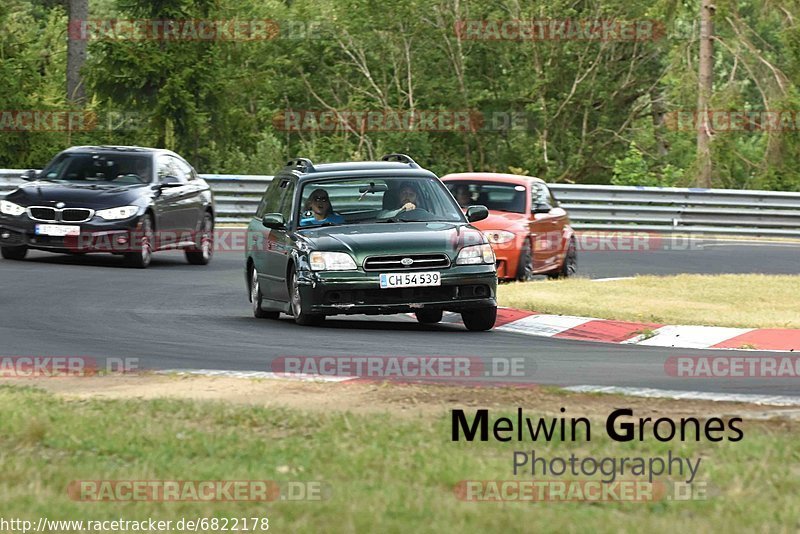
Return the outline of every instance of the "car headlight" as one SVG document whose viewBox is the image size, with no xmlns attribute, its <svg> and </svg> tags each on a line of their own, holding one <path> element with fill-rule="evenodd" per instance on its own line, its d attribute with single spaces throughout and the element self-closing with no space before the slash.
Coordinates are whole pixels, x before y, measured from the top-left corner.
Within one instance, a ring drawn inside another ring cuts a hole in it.
<svg viewBox="0 0 800 534">
<path fill-rule="evenodd" d="M 492 264 L 494 264 L 496 260 L 491 244 L 482 244 L 480 245 L 475 245 L 467 246 L 461 249 L 456 260 L 456 265 Z"/>
<path fill-rule="evenodd" d="M 309 256 L 311 269 L 315 271 L 327 270 L 332 271 L 357 270 L 357 267 L 354 260 L 349 254 L 340 252 L 330 252 L 314 251 Z"/>
<path fill-rule="evenodd" d="M 139 208 L 136 206 L 125 206 L 100 210 L 96 211 L 97 216 L 105 220 L 112 220 L 125 219 L 134 216 L 138 212 Z"/>
<path fill-rule="evenodd" d="M 499 230 L 488 230 L 483 232 L 486 237 L 490 243 L 495 244 L 501 244 L 510 242 L 514 240 L 515 234 L 509 231 Z"/>
<path fill-rule="evenodd" d="M 18 205 L 12 202 L 5 200 L 0 200 L 0 212 L 7 215 L 18 216 L 26 212 L 26 208 Z"/>
</svg>

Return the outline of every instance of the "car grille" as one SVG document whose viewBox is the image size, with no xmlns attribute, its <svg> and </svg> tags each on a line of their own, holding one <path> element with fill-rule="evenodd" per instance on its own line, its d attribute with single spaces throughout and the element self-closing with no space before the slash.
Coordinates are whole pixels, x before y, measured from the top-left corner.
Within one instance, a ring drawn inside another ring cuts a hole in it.
<svg viewBox="0 0 800 534">
<path fill-rule="evenodd" d="M 85 222 L 91 219 L 94 214 L 94 210 L 83 208 L 69 208 L 59 209 L 50 207 L 38 206 L 32 206 L 28 208 L 28 214 L 31 219 L 44 222 L 71 222 L 76 223 Z"/>
<path fill-rule="evenodd" d="M 431 269 L 441 269 L 450 267 L 450 258 L 445 254 L 438 254 L 418 254 L 398 255 L 376 256 L 366 258 L 364 262 L 364 271 L 370 271 L 412 270 Z"/>
</svg>

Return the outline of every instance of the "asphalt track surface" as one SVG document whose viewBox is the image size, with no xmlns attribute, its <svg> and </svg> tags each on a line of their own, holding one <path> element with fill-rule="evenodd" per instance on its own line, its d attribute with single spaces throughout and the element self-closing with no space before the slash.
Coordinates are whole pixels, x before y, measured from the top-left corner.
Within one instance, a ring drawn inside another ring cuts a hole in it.
<svg viewBox="0 0 800 534">
<path fill-rule="evenodd" d="M 278 320 L 258 320 L 252 317 L 244 282 L 242 252 L 218 253 L 209 266 L 190 266 L 179 252 L 157 253 L 147 271 L 124 268 L 121 258 L 108 255 L 67 256 L 32 251 L 24 262 L 0 260 L 0 356 L 86 356 L 96 358 L 138 358 L 139 367 L 155 369 L 204 369 L 270 371 L 273 359 L 283 356 L 456 356 L 524 358 L 529 376 L 515 381 L 563 385 L 607 385 L 731 393 L 800 396 L 797 379 L 687 379 L 670 377 L 663 368 L 669 356 L 710 355 L 709 351 L 616 345 L 544 338 L 501 332 L 468 333 L 459 323 L 422 326 L 406 316 L 342 316 L 328 319 L 322 327 L 301 327 L 285 316 Z M 593 278 L 628 276 L 635 274 L 754 272 L 797 274 L 800 270 L 800 244 L 760 245 L 741 242 L 706 242 L 709 246 L 702 249 L 631 253 L 608 251 L 584 252 L 580 257 L 580 272 Z M 760 352 L 723 351 L 715 354 L 755 356 Z"/>
</svg>

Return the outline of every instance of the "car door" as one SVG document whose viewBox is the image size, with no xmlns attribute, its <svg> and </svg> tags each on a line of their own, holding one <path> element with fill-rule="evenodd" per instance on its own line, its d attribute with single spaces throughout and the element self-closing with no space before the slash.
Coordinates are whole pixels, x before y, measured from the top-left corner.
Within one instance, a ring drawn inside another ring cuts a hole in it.
<svg viewBox="0 0 800 534">
<path fill-rule="evenodd" d="M 558 228 L 557 213 L 554 212 L 549 191 L 545 184 L 534 181 L 531 185 L 531 203 L 530 207 L 533 232 L 533 270 L 538 272 L 549 269 L 556 262 L 559 245 L 561 233 Z"/>
<path fill-rule="evenodd" d="M 251 221 L 248 227 L 248 250 L 259 277 L 262 293 L 265 298 L 273 300 L 284 300 L 279 297 L 289 294 L 286 288 L 285 272 L 287 259 L 285 255 L 276 252 L 279 243 L 285 243 L 287 239 L 286 230 L 276 230 L 264 226 L 262 220 L 265 215 L 271 213 L 284 213 L 287 195 L 291 199 L 290 191 L 294 189 L 291 185 L 293 181 L 292 177 L 278 175 L 273 179 L 263 197 L 255 216 Z M 286 217 L 287 223 L 290 218 Z"/>
<path fill-rule="evenodd" d="M 197 178 L 195 171 L 187 162 L 180 158 L 175 158 L 177 167 L 186 179 L 185 193 L 181 197 L 179 215 L 180 223 L 184 229 L 192 231 L 198 229 L 205 206 L 204 198 L 203 194 L 207 188 L 203 182 Z"/>
<path fill-rule="evenodd" d="M 156 228 L 162 238 L 160 241 L 175 240 L 167 236 L 177 232 L 180 227 L 180 209 L 179 200 L 180 194 L 178 181 L 180 180 L 179 173 L 174 158 L 161 153 L 156 160 L 157 183 L 161 188 L 154 200 L 154 206 L 156 217 Z M 169 182 L 169 187 L 164 186 Z"/>
<path fill-rule="evenodd" d="M 567 211 L 561 207 L 558 201 L 549 188 L 545 184 L 541 184 L 545 191 L 551 208 L 549 221 L 553 235 L 553 240 L 555 248 L 553 252 L 553 263 L 557 266 L 561 265 L 562 259 L 566 253 L 568 242 L 567 237 L 567 225 L 569 220 Z"/>
<path fill-rule="evenodd" d="M 269 282 L 267 298 L 284 302 L 289 302 L 289 293 L 286 275 L 289 260 L 294 242 L 287 227 L 282 229 L 270 229 L 267 237 L 266 264 L 265 274 Z M 280 198 L 280 206 L 278 210 L 283 216 L 287 226 L 291 224 L 296 182 L 295 177 L 284 177 L 279 184 Z"/>
</svg>

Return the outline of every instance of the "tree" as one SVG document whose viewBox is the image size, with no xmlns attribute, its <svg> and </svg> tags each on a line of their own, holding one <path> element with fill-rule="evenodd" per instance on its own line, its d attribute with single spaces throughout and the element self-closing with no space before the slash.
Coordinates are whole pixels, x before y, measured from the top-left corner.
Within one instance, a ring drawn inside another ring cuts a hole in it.
<svg viewBox="0 0 800 534">
<path fill-rule="evenodd" d="M 711 96 L 713 81 L 713 26 L 712 17 L 716 8 L 709 0 L 701 0 L 700 18 L 701 16 L 698 71 L 698 89 L 697 114 L 699 121 L 697 128 L 697 162 L 698 166 L 697 183 L 698 187 L 710 187 L 712 176 L 712 162 L 710 150 L 711 135 L 710 131 L 708 102 Z"/>
<path fill-rule="evenodd" d="M 87 42 L 86 37 L 80 34 L 82 23 L 88 19 L 88 0 L 69 0 L 69 12 L 67 58 L 66 87 L 66 100 L 77 105 L 82 105 L 85 100 L 85 91 L 81 71 L 86 60 Z"/>
</svg>

